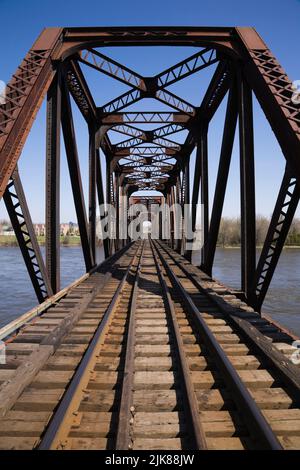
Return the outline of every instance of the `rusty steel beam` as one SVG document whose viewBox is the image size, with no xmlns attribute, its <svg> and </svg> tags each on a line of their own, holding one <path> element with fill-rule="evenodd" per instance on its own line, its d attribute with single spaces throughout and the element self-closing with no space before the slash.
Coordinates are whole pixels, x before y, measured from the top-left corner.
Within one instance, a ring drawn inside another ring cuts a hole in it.
<svg viewBox="0 0 300 470">
<path fill-rule="evenodd" d="M 190 117 L 184 113 L 180 112 L 164 111 L 159 111 L 153 112 L 149 111 L 131 112 L 117 112 L 113 114 L 103 114 L 98 110 L 99 114 L 99 118 L 102 124 L 112 125 L 133 124 L 163 124 L 168 123 L 185 124 L 189 121 Z"/>
<path fill-rule="evenodd" d="M 61 111 L 61 76 L 59 70 L 48 91 L 47 100 L 47 114 L 46 137 L 46 192 L 45 196 L 46 208 L 45 214 L 46 222 L 46 231 L 45 235 L 46 241 L 45 247 L 47 272 L 51 283 L 53 294 L 57 293 L 60 289 L 60 133 Z"/>
<path fill-rule="evenodd" d="M 143 77 L 134 71 L 114 60 L 101 53 L 94 49 L 90 48 L 85 51 L 81 51 L 81 54 L 79 60 L 80 62 L 97 70 L 133 88 L 142 90 L 145 89 L 145 85 L 143 82 Z"/>
<path fill-rule="evenodd" d="M 63 47 L 61 53 L 66 53 L 70 47 L 77 48 L 78 44 L 82 45 L 82 49 L 90 44 L 92 47 L 99 46 L 103 44 L 116 46 L 149 45 L 194 45 L 192 46 L 204 44 L 214 43 L 231 48 L 232 34 L 235 27 L 208 27 L 162 26 L 142 26 L 140 27 L 134 26 L 132 27 L 76 27 L 66 28 L 64 39 L 65 47 Z"/>
<path fill-rule="evenodd" d="M 102 112 L 110 112 L 111 109 L 117 111 L 145 97 L 152 97 L 182 112 L 193 115 L 195 111 L 194 107 L 189 103 L 165 89 L 168 86 L 192 74 L 217 62 L 218 60 L 214 49 L 206 48 L 201 51 L 160 73 L 153 77 L 143 77 L 130 69 L 111 59 L 95 50 L 90 49 L 79 59 L 81 62 L 94 68 L 105 74 L 130 86 L 134 89 L 124 94 L 112 101 L 102 107 Z M 86 60 L 90 58 L 90 61 Z"/>
<path fill-rule="evenodd" d="M 203 225 L 202 229 L 203 233 L 202 239 L 203 243 L 201 250 L 201 265 L 204 265 L 207 255 L 208 238 L 209 228 L 209 188 L 208 165 L 208 155 L 207 128 L 202 128 L 201 145 L 202 149 L 201 154 L 201 204 L 203 212 L 202 221 Z"/>
<path fill-rule="evenodd" d="M 200 108 L 198 112 L 200 117 L 208 122 L 211 120 L 226 94 L 229 88 L 232 75 L 228 62 L 224 60 L 220 61 L 216 69 L 205 94 L 201 103 Z"/>
<path fill-rule="evenodd" d="M 93 255 L 89 241 L 87 220 L 82 185 L 76 141 L 74 125 L 72 116 L 72 112 L 69 93 L 66 84 L 62 88 L 62 127 L 66 152 L 74 201 L 76 211 L 80 234 L 83 253 L 87 273 L 93 266 Z"/>
<path fill-rule="evenodd" d="M 115 125 L 108 127 L 107 132 L 110 131 L 118 132 L 118 133 L 126 135 L 145 141 L 150 141 L 179 132 L 185 129 L 184 124 L 173 123 L 154 129 L 150 131 L 140 129 L 130 125 L 120 124 Z M 122 143 L 118 143 L 119 147 Z M 131 142 L 129 140 L 124 142 Z M 130 144 L 125 146 L 131 146 Z"/>
<path fill-rule="evenodd" d="M 112 100 L 100 107 L 100 112 L 103 113 L 109 114 L 110 113 L 115 113 L 126 107 L 135 103 L 142 99 L 142 95 L 140 90 L 139 90 L 134 89 L 124 93 L 116 98 Z"/>
<path fill-rule="evenodd" d="M 50 281 L 47 275 L 47 272 L 40 249 L 34 229 L 19 173 L 17 167 L 10 180 L 3 197 L 7 211 L 23 256 L 24 261 L 34 289 L 39 302 L 41 303 L 53 294 Z"/>
<path fill-rule="evenodd" d="M 210 223 L 209 233 L 207 239 L 207 244 L 206 255 L 202 269 L 209 275 L 211 275 L 219 231 L 227 184 L 231 159 L 234 140 L 236 129 L 238 108 L 236 87 L 235 89 L 234 83 L 230 90 L 228 98 L 223 134 L 221 150 L 217 177 Z"/>
<path fill-rule="evenodd" d="M 142 139 L 144 135 L 144 131 L 131 125 L 121 124 L 116 124 L 118 125 L 111 126 L 107 126 L 107 132 L 109 131 L 113 131 L 121 134 L 130 136 L 131 137 L 141 138 Z"/>
<path fill-rule="evenodd" d="M 82 115 L 88 124 L 97 126 L 98 122 L 97 109 L 93 98 L 79 64 L 76 60 L 69 60 L 65 65 L 65 70 L 64 72 L 69 90 Z"/>
<path fill-rule="evenodd" d="M 196 109 L 192 104 L 173 93 L 168 90 L 163 89 L 159 89 L 155 94 L 154 98 L 159 101 L 176 110 L 177 111 L 182 112 L 188 114 L 186 115 L 194 116 L 196 112 Z"/>
<path fill-rule="evenodd" d="M 204 49 L 181 61 L 175 65 L 169 68 L 158 74 L 154 77 L 157 84 L 160 89 L 171 85 L 211 65 L 219 61 L 218 60 L 217 55 L 215 49 L 211 48 L 204 48 Z"/>
<path fill-rule="evenodd" d="M 255 309 L 260 310 L 270 284 L 285 242 L 288 235 L 291 224 L 300 199 L 300 189 L 299 184 L 290 169 L 286 168 L 281 185 L 276 203 L 269 227 L 252 282 L 252 288 L 250 294 L 249 302 Z"/>
<path fill-rule="evenodd" d="M 255 196 L 254 148 L 253 123 L 252 96 L 252 92 L 243 75 L 239 75 L 238 79 L 239 103 L 239 132 L 240 154 L 240 180 L 241 202 L 241 290 L 245 293 L 246 297 L 250 296 L 253 278 L 255 273 L 256 259 L 256 227 Z"/>
<path fill-rule="evenodd" d="M 95 129 L 91 126 L 89 130 L 89 214 L 88 218 L 89 224 L 88 228 L 89 232 L 89 244 L 91 249 L 92 257 L 92 261 L 95 266 L 96 262 L 96 179 L 97 175 L 96 168 L 96 157 L 97 159 L 96 150 L 95 133 Z"/>
<path fill-rule="evenodd" d="M 183 173 L 183 178 L 181 190 L 182 191 L 181 200 L 183 215 L 183 226 L 187 229 L 188 220 L 191 215 L 188 211 L 184 212 L 184 205 L 190 205 L 190 157 L 186 157 L 184 164 Z M 191 250 L 187 250 L 186 244 L 189 240 L 187 236 L 186 230 L 184 230 L 183 239 L 182 241 L 183 245 L 183 255 L 190 261 L 192 255 Z"/>
<path fill-rule="evenodd" d="M 0 104 L 0 198 L 2 197 L 8 182 L 15 168 L 25 142 L 30 130 L 35 117 L 41 105 L 46 92 L 54 76 L 55 72 L 53 68 L 51 57 L 58 43 L 62 33 L 62 28 L 49 28 L 43 31 L 26 56 L 11 79 L 6 88 L 6 96 L 4 104 Z"/>
<path fill-rule="evenodd" d="M 164 88 L 181 80 L 217 62 L 216 51 L 211 48 L 206 48 L 185 59 L 151 78 L 142 76 L 129 68 L 110 58 L 94 49 L 90 48 L 85 51 L 82 51 L 79 61 L 133 88 L 145 91 L 147 91 L 147 84 L 151 79 L 158 89 Z"/>
<path fill-rule="evenodd" d="M 295 102 L 292 98 L 294 91 L 291 81 L 272 53 L 257 33 L 253 28 L 236 28 L 235 33 L 241 44 L 243 53 L 243 63 L 244 73 L 250 86 L 251 86 L 265 114 L 280 145 L 289 166 L 293 171 L 298 181 L 300 181 L 300 164 L 298 156 L 300 153 L 300 103 Z"/>
<path fill-rule="evenodd" d="M 104 208 L 105 201 L 104 194 L 102 176 L 101 164 L 100 157 L 100 153 L 99 149 L 96 149 L 96 183 L 98 200 L 98 204 Z M 109 251 L 108 240 L 104 238 L 103 242 L 105 258 L 108 258 L 109 254 Z M 102 213 L 100 216 L 100 220 L 102 224 L 102 222 L 106 215 L 106 214 Z"/>
</svg>

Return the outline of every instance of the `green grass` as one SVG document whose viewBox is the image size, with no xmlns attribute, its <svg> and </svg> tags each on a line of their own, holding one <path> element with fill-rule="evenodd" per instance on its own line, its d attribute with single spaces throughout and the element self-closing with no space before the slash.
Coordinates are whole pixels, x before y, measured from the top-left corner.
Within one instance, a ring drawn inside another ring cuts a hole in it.
<svg viewBox="0 0 300 470">
<path fill-rule="evenodd" d="M 60 240 L 61 245 L 66 246 L 73 246 L 80 245 L 81 241 L 79 236 L 62 236 L 61 235 Z M 12 235 L 7 236 L 3 235 L 0 235 L 0 246 L 18 246 L 18 243 L 16 237 Z M 45 236 L 38 236 L 37 238 L 40 245 L 44 245 L 45 243 Z"/>
<path fill-rule="evenodd" d="M 15 236 L 10 236 L 0 235 L 0 246 L 18 246 L 17 241 Z"/>
</svg>

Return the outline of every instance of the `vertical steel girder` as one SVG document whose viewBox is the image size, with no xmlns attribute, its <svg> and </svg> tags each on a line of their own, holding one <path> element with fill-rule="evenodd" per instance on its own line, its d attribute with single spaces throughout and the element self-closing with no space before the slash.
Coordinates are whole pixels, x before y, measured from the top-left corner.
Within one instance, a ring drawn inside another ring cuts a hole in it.
<svg viewBox="0 0 300 470">
<path fill-rule="evenodd" d="M 196 227 L 197 204 L 198 204 L 200 188 L 201 188 L 201 212 L 202 218 L 201 222 L 202 238 L 203 245 L 201 251 L 201 268 L 203 267 L 204 263 L 207 244 L 207 239 L 209 220 L 208 193 L 208 168 L 207 141 L 208 125 L 203 123 L 199 130 L 199 134 L 196 138 L 197 144 L 197 148 L 195 162 L 194 180 L 193 185 L 191 216 L 192 218 L 192 230 L 195 231 Z"/>
<path fill-rule="evenodd" d="M 107 157 L 106 158 L 106 204 L 108 204 L 114 206 L 114 195 L 113 180 L 113 176 L 111 160 Z M 109 255 L 110 257 L 113 253 L 114 244 L 114 240 L 108 239 L 108 245 Z"/>
<path fill-rule="evenodd" d="M 175 249 L 175 224 L 177 223 L 176 219 L 176 215 L 174 211 L 173 211 L 171 212 L 170 213 L 170 230 L 171 248 L 174 249 Z M 175 204 L 175 188 L 173 184 L 170 189 L 170 204 L 172 208 Z"/>
<path fill-rule="evenodd" d="M 45 248 L 46 256 L 46 265 L 48 276 L 50 280 L 53 293 L 60 291 L 60 132 L 61 110 L 61 78 L 58 71 L 48 91 L 47 100 L 46 148 L 46 219 L 46 234 L 45 232 L 46 242 Z"/>
<path fill-rule="evenodd" d="M 128 218 L 128 210 L 127 197 L 126 186 L 125 188 L 123 181 L 120 186 L 121 198 L 121 206 L 120 204 L 123 220 L 122 218 L 122 223 L 119 228 L 120 232 L 122 233 L 121 246 L 124 247 L 127 242 L 126 233 L 127 235 L 127 225 L 125 225 Z"/>
<path fill-rule="evenodd" d="M 104 208 L 105 201 L 104 194 L 102 176 L 100 157 L 100 153 L 99 149 L 96 149 L 96 180 L 97 190 L 98 200 L 98 204 Z M 106 259 L 109 255 L 109 251 L 108 240 L 106 237 L 103 241 L 104 253 Z M 102 222 L 105 217 L 105 215 L 104 211 L 102 212 L 100 216 L 100 221 Z"/>
<path fill-rule="evenodd" d="M 119 237 L 120 233 L 119 226 L 120 206 L 120 177 L 119 172 L 115 173 L 115 183 L 114 187 L 115 197 L 116 220 L 116 237 L 115 244 L 116 250 L 120 249 L 120 242 Z"/>
<path fill-rule="evenodd" d="M 239 129 L 240 151 L 240 175 L 241 197 L 241 287 L 247 298 L 250 294 L 256 265 L 256 224 L 255 201 L 255 185 L 254 162 L 253 125 L 252 96 L 252 92 L 244 77 L 240 75 L 239 80 Z"/>
<path fill-rule="evenodd" d="M 184 206 L 190 204 L 190 156 L 185 158 L 184 165 L 183 173 L 182 196 L 182 201 L 183 219 L 184 227 L 187 227 L 189 222 L 188 218 L 192 216 L 190 213 L 184 210 Z M 190 261 L 192 257 L 192 251 L 186 249 L 186 245 L 187 241 L 189 241 L 187 236 L 188 234 L 184 231 L 183 240 L 183 255 Z M 188 220 L 184 220 L 184 218 L 187 219 Z"/>
<path fill-rule="evenodd" d="M 86 212 L 85 208 L 78 156 L 75 135 L 75 131 L 73 122 L 71 105 L 68 90 L 66 84 L 62 87 L 62 126 L 66 152 L 74 201 L 79 228 L 83 253 L 86 269 L 87 272 L 94 266 L 92 251 L 89 242 L 88 230 Z"/>
<path fill-rule="evenodd" d="M 180 181 L 180 177 L 181 176 L 177 175 L 175 180 L 174 191 L 174 201 L 177 205 L 181 205 L 181 194 Z M 179 254 L 181 251 L 181 240 L 180 235 L 178 239 L 174 237 L 174 248 Z M 180 219 L 178 220 L 175 219 L 176 227 L 176 232 L 179 231 L 179 236 L 180 234 L 181 228 L 180 223 Z"/>
<path fill-rule="evenodd" d="M 198 138 L 197 147 L 195 160 L 194 177 L 193 181 L 192 204 L 192 230 L 195 231 L 196 226 L 197 206 L 199 198 L 200 185 L 201 175 L 201 162 L 202 146 L 201 144 L 203 143 L 202 139 L 202 135 L 201 133 L 199 140 Z"/>
<path fill-rule="evenodd" d="M 90 126 L 89 133 L 89 242 L 91 250 L 92 256 L 92 263 L 95 264 L 96 262 L 96 175 L 97 177 L 96 168 L 96 153 L 95 130 Z"/>
<path fill-rule="evenodd" d="M 16 168 L 9 182 L 3 197 L 6 207 L 9 216 L 17 239 L 34 289 L 39 302 L 42 303 L 45 299 L 53 294 L 50 282 L 48 278 L 46 269 L 34 229 L 30 215 L 22 185 L 17 168 Z"/>
<path fill-rule="evenodd" d="M 257 266 L 252 285 L 252 289 L 250 295 L 250 304 L 258 310 L 260 310 L 276 267 L 287 236 L 300 198 L 300 187 L 290 170 L 286 168 L 272 217 L 261 254 Z"/>
<path fill-rule="evenodd" d="M 211 216 L 209 231 L 207 238 L 207 246 L 205 259 L 202 268 L 208 275 L 212 275 L 212 269 L 215 253 L 218 237 L 226 189 L 234 141 L 237 121 L 238 109 L 238 98 L 234 82 L 233 85 L 230 89 L 228 99 L 224 126 L 222 143 L 218 170 Z"/>
<path fill-rule="evenodd" d="M 207 136 L 207 128 L 203 128 L 201 134 L 200 146 L 201 148 L 201 209 L 203 212 L 202 221 L 203 225 L 202 230 L 203 231 L 202 242 L 203 244 L 201 250 L 201 267 L 205 264 L 207 248 L 208 239 L 209 223 L 209 204 L 208 181 L 208 159 Z"/>
</svg>

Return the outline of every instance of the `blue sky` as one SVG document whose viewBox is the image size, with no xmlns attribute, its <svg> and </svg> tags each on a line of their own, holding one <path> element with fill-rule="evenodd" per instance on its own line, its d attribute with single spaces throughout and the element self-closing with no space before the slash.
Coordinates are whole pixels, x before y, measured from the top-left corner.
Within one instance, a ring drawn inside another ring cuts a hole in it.
<svg viewBox="0 0 300 470">
<path fill-rule="evenodd" d="M 8 81 L 10 77 L 38 35 L 42 28 L 49 26 L 104 26 L 141 25 L 254 26 L 271 49 L 292 80 L 300 79 L 299 51 L 300 37 L 300 0 L 266 0 L 246 2 L 237 1 L 153 0 L 148 3 L 134 0 L 114 0 L 113 2 L 88 0 L 82 2 L 65 0 L 40 1 L 34 0 L 22 1 L 0 0 L 1 23 L 0 38 L 0 80 Z M 257 214 L 271 215 L 284 167 L 284 159 L 258 104 L 254 101 L 257 207 Z M 40 111 L 22 155 L 19 166 L 29 205 L 34 221 L 41 223 L 44 219 L 44 201 L 45 105 Z M 137 49 L 122 51 L 118 48 L 114 50 L 106 50 L 105 53 L 147 75 L 156 73 L 195 51 L 172 48 L 149 49 L 144 53 Z M 210 127 L 209 142 L 209 165 L 211 181 L 211 196 L 214 185 L 224 114 L 224 104 Z M 225 202 L 224 215 L 239 216 L 238 187 L 238 149 L 235 145 L 227 195 Z M 97 98 L 97 104 L 101 105 L 123 91 L 122 85 L 104 79 L 100 84 L 98 76 L 90 72 L 89 83 Z M 76 220 L 64 156 L 62 153 L 62 190 L 61 221 Z M 188 82 L 178 85 L 178 92 L 198 106 L 205 82 L 208 78 L 208 74 L 199 74 Z M 87 173 L 87 132 L 79 116 L 75 111 L 76 126 L 78 130 L 78 144 L 84 187 L 86 193 Z M 5 211 L 1 200 L 0 205 L 0 218 L 5 217 Z"/>
</svg>

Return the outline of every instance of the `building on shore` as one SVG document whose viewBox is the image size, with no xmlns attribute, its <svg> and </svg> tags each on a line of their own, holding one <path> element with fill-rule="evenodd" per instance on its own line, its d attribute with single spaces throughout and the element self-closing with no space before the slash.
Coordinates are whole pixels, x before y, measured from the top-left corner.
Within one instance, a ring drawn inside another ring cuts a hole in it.
<svg viewBox="0 0 300 470">
<path fill-rule="evenodd" d="M 39 236 L 45 236 L 45 224 L 41 223 L 37 223 L 39 224 L 34 224 L 34 230 L 36 235 Z"/>
<path fill-rule="evenodd" d="M 10 223 L 5 221 L 1 222 L 0 223 L 0 235 L 9 236 L 14 235 L 14 231 Z"/>
</svg>

